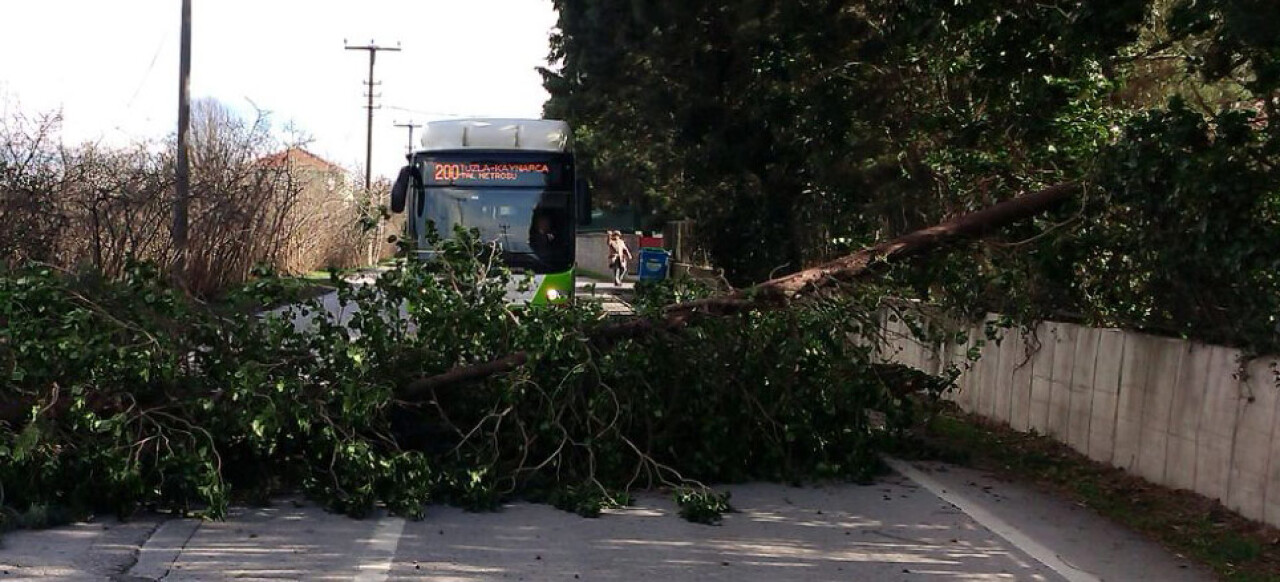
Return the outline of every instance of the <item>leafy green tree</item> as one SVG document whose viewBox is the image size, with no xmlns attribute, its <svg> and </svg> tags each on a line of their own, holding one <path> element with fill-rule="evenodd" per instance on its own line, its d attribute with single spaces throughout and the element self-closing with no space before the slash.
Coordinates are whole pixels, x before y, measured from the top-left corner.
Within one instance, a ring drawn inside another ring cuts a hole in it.
<svg viewBox="0 0 1280 582">
<path fill-rule="evenodd" d="M 1117 2 L 984 0 L 939 3 L 916 0 L 693 2 L 559 0 L 560 23 L 546 76 L 548 114 L 570 119 L 589 167 L 586 173 L 607 197 L 643 202 L 665 214 L 696 219 L 716 262 L 739 284 L 802 268 L 842 252 L 1053 184 L 1075 182 L 1085 185 L 1082 203 L 1021 225 L 955 256 L 925 257 L 895 276 L 908 292 L 974 313 L 995 309 L 1029 320 L 1050 316 L 1142 327 L 1255 346 L 1280 343 L 1264 335 L 1265 323 L 1276 316 L 1256 273 L 1279 235 L 1267 220 L 1276 201 L 1277 114 L 1280 5 L 1259 0 L 1122 0 Z M 1213 298 L 1187 306 L 1181 285 L 1159 285 L 1174 254 L 1232 279 L 1198 295 Z M 1134 231 L 1134 225 L 1203 224 L 1213 229 L 1195 249 L 1183 244 L 1192 232 Z M 1239 193 L 1236 201 L 1213 208 L 1214 197 L 1171 195 L 1190 191 L 1222 194 L 1225 188 Z M 1110 259 L 1137 251 L 1171 258 L 1125 262 Z M 1250 332 L 1221 324 L 1223 318 L 1261 322 Z M 1255 299 L 1232 299 L 1242 284 Z"/>
<path fill-rule="evenodd" d="M 1043 167 L 1021 150 L 1041 146 L 1053 135 L 1060 110 L 1071 106 L 1076 86 L 1069 82 L 1097 71 L 1099 58 L 1132 41 L 1143 18 L 1143 2 L 1127 1 L 1100 10 L 1072 3 L 964 2 L 940 8 L 933 2 L 754 1 L 728 7 L 711 2 L 612 4 L 580 0 L 558 3 L 562 20 L 552 56 L 562 67 L 547 72 L 548 114 L 569 118 L 579 130 L 580 146 L 594 163 L 590 173 L 609 195 L 647 199 L 662 210 L 694 217 L 709 231 L 715 257 L 739 281 L 757 280 L 779 271 L 793 271 L 832 252 L 831 239 L 867 240 L 930 222 L 945 212 L 991 201 L 991 192 L 1011 192 L 1031 181 L 1026 176 Z M 951 181 L 974 167 L 980 168 L 987 201 Z"/>
</svg>

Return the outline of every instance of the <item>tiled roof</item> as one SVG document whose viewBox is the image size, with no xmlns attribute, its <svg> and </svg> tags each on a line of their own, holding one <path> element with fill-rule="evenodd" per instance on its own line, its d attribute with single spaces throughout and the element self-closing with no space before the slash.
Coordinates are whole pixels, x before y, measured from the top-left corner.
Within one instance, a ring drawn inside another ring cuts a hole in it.
<svg viewBox="0 0 1280 582">
<path fill-rule="evenodd" d="M 346 168 L 328 161 L 302 147 L 292 147 L 283 151 L 263 157 L 260 161 L 263 165 L 272 166 L 281 166 L 291 162 L 294 164 L 315 167 L 330 171 L 345 172 Z"/>
</svg>

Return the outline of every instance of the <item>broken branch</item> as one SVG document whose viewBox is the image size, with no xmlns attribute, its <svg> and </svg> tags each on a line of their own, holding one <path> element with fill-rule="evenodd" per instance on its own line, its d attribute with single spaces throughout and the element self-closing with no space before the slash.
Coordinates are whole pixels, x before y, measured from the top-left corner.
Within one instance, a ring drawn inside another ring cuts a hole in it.
<svg viewBox="0 0 1280 582">
<path fill-rule="evenodd" d="M 1078 183 L 1066 183 L 1008 200 L 978 211 L 878 244 L 818 266 L 781 277 L 726 295 L 701 299 L 667 307 L 662 318 L 657 320 L 637 319 L 596 329 L 591 332 L 593 343 L 599 348 L 604 349 L 622 340 L 644 337 L 660 331 L 675 332 L 688 324 L 694 314 L 729 315 L 756 308 L 785 306 L 790 299 L 837 283 L 866 278 L 879 272 L 874 266 L 895 264 L 959 239 L 980 237 L 992 231 L 1041 213 L 1069 199 L 1082 188 Z M 445 385 L 474 380 L 509 371 L 525 363 L 528 355 L 518 352 L 487 363 L 454 369 L 446 373 L 418 380 L 404 389 L 403 396 L 413 398 Z"/>
<path fill-rule="evenodd" d="M 462 366 L 456 367 L 445 373 L 419 379 L 411 383 L 401 391 L 400 396 L 404 398 L 418 399 L 440 387 L 476 380 L 511 371 L 527 363 L 528 359 L 528 354 L 522 351 L 506 355 L 486 363 L 469 366 Z"/>
</svg>

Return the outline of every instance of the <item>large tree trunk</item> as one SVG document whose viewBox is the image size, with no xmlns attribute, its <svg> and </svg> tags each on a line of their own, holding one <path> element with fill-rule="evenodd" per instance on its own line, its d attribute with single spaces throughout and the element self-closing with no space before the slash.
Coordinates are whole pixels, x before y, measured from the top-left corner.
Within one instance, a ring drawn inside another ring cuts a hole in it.
<svg viewBox="0 0 1280 582">
<path fill-rule="evenodd" d="M 1055 186 L 1037 192 L 1012 199 L 931 227 L 926 228 L 862 250 L 819 266 L 765 282 L 756 287 L 756 291 L 791 296 L 836 282 L 858 279 L 875 273 L 873 266 L 877 264 L 891 265 L 933 249 L 953 240 L 980 237 L 992 231 L 1041 213 L 1067 200 L 1079 190 L 1079 184 L 1069 183 Z"/>
<path fill-rule="evenodd" d="M 1003 202 L 992 206 L 861 250 L 818 266 L 781 277 L 727 295 L 673 305 L 667 311 L 669 317 L 679 313 L 699 310 L 714 312 L 733 312 L 765 305 L 782 303 L 834 284 L 868 278 L 881 272 L 880 266 L 887 267 L 957 240 L 976 238 L 1019 221 L 1039 214 L 1069 199 L 1079 191 L 1080 185 L 1068 182 Z"/>
</svg>

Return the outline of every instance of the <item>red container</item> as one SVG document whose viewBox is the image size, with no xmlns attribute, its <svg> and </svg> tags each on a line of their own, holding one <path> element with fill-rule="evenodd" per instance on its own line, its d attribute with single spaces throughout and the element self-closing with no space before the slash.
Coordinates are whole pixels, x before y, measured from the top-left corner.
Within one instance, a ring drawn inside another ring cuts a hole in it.
<svg viewBox="0 0 1280 582">
<path fill-rule="evenodd" d="M 664 239 L 662 235 L 650 236 L 646 236 L 642 234 L 639 239 L 639 248 L 664 248 Z"/>
</svg>

